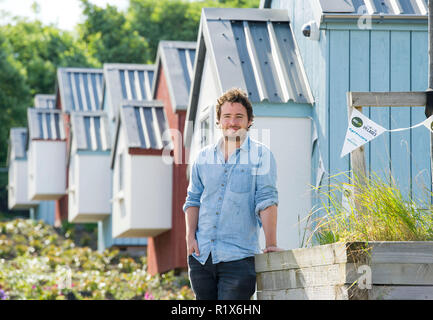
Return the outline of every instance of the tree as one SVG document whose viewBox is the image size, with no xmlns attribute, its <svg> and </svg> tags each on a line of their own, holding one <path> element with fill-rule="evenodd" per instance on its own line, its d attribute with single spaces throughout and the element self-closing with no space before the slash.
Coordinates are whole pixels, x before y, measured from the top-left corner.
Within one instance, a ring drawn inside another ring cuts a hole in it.
<svg viewBox="0 0 433 320">
<path fill-rule="evenodd" d="M 149 45 L 150 56 L 153 62 L 156 56 L 157 47 L 160 40 L 171 40 L 196 41 L 200 22 L 202 7 L 242 7 L 257 8 L 259 4 L 259 0 L 226 0 L 214 1 L 210 0 L 198 1 L 176 0 L 161 0 L 157 1 L 149 0 L 130 0 L 130 5 L 128 10 L 127 17 L 131 24 L 138 33 L 148 41 Z"/>
<path fill-rule="evenodd" d="M 148 54 L 148 45 L 146 41 L 137 31 L 133 30 L 131 25 L 122 12 L 119 12 L 115 6 L 107 5 L 105 9 L 91 3 L 87 0 L 81 0 L 83 8 L 83 15 L 87 18 L 84 22 L 78 26 L 80 37 L 83 42 L 87 43 L 90 54 L 101 63 L 150 63 L 150 57 Z"/>
<path fill-rule="evenodd" d="M 21 67 L 14 58 L 10 47 L 3 36 L 0 33 L 0 121 L 0 168 L 5 165 L 7 156 L 9 132 L 10 128 L 16 126 L 26 126 L 26 110 L 31 98 L 29 86 L 26 84 L 24 75 Z"/>
<path fill-rule="evenodd" d="M 70 32 L 60 30 L 52 26 L 45 26 L 39 21 L 31 21 L 21 18 L 16 18 L 16 24 L 4 26 L 1 30 L 10 46 L 16 60 L 22 65 L 28 86 L 31 88 L 31 94 L 44 93 L 48 94 L 54 92 L 54 88 L 56 77 L 56 72 L 58 67 L 89 67 L 99 65 L 98 61 L 90 57 L 84 44 L 74 38 Z"/>
</svg>

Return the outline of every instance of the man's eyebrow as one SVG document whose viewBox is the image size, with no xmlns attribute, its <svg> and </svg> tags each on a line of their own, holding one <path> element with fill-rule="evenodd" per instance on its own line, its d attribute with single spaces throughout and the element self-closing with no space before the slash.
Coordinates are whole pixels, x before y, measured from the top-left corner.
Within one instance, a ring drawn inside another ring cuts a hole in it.
<svg viewBox="0 0 433 320">
<path fill-rule="evenodd" d="M 224 116 L 225 115 L 230 115 L 233 113 L 223 113 L 222 115 Z M 245 116 L 243 113 L 237 113 L 234 115 L 240 115 Z"/>
</svg>

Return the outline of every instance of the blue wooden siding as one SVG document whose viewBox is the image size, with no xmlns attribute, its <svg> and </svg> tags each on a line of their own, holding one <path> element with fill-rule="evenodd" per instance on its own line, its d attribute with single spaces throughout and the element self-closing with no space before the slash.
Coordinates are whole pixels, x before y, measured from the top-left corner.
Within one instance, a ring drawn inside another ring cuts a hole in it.
<svg viewBox="0 0 433 320">
<path fill-rule="evenodd" d="M 106 249 L 112 246 L 147 246 L 148 241 L 147 238 L 112 238 L 112 219 L 111 215 L 104 220 L 98 223 L 98 252 L 102 252 Z"/>
<path fill-rule="evenodd" d="M 424 154 L 424 157 L 413 157 L 411 163 L 412 193 L 415 198 L 419 198 L 430 199 L 431 185 L 431 175 L 429 153 L 428 149 L 429 143 L 429 132 L 422 127 L 411 130 L 411 152 L 416 155 Z M 428 85 L 428 34 L 427 32 L 417 32 L 411 32 L 411 49 L 416 47 L 416 52 L 412 49 L 411 56 L 411 91 L 422 91 L 426 89 Z M 411 124 L 422 122 L 425 118 L 423 108 L 411 108 Z"/>
<path fill-rule="evenodd" d="M 340 30 L 328 30 L 330 47 L 329 52 L 329 123 L 328 127 L 329 137 L 328 149 L 329 155 L 327 168 L 330 175 L 350 169 L 349 157 L 339 158 L 347 125 L 347 112 L 346 91 L 404 91 L 425 90 L 427 86 L 427 33 L 402 30 L 377 31 L 373 30 Z M 428 131 L 422 128 L 399 132 L 386 133 L 366 145 L 366 166 L 370 175 L 374 172 L 387 181 L 392 176 L 402 192 L 415 198 L 421 198 L 423 190 L 430 190 L 429 140 Z M 391 129 L 409 127 L 425 119 L 423 108 L 413 107 L 385 107 L 383 108 L 364 108 L 363 112 L 383 127 Z"/>
<path fill-rule="evenodd" d="M 386 21 L 380 24 L 374 24 L 370 30 L 359 29 L 356 20 L 349 20 L 338 23 L 322 23 L 320 41 L 312 41 L 302 35 L 301 29 L 303 24 L 314 19 L 312 3 L 308 1 L 295 0 L 290 2 L 282 1 L 272 1 L 272 8 L 287 9 L 289 17 L 314 97 L 313 117 L 319 138 L 312 151 L 312 184 L 315 184 L 320 154 L 324 162 L 326 173 L 322 185 L 335 182 L 325 178 L 350 169 L 350 157 L 339 158 L 347 126 L 347 110 L 346 91 L 424 91 L 427 87 L 428 58 L 427 39 L 427 21 L 401 21 L 393 23 Z M 429 131 L 422 127 L 402 132 L 385 133 L 365 146 L 366 166 L 369 174 L 376 173 L 387 182 L 392 174 L 402 191 L 416 199 L 430 199 L 431 181 L 429 146 Z M 368 108 L 363 108 L 363 113 L 379 124 L 388 129 L 408 127 L 418 123 L 425 119 L 423 108 L 396 107 Z"/>
<path fill-rule="evenodd" d="M 54 225 L 55 215 L 55 202 L 53 201 L 41 201 L 35 210 L 35 220 L 37 221 L 41 220 L 45 223 L 53 226 Z"/>
</svg>

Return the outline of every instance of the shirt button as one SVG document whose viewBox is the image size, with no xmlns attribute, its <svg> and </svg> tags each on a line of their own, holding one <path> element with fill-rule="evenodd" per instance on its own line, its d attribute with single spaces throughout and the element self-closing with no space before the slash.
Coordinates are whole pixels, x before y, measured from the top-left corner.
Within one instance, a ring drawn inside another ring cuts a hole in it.
<svg viewBox="0 0 433 320">
<path fill-rule="evenodd" d="M 219 213 L 220 212 L 216 212 L 217 216 Z"/>
<path fill-rule="evenodd" d="M 214 226 L 212 227 L 216 229 L 216 226 Z"/>
<path fill-rule="evenodd" d="M 221 184 L 222 187 L 224 187 L 224 184 Z"/>
<path fill-rule="evenodd" d="M 222 197 L 217 198 L 220 200 L 222 200 Z"/>
</svg>

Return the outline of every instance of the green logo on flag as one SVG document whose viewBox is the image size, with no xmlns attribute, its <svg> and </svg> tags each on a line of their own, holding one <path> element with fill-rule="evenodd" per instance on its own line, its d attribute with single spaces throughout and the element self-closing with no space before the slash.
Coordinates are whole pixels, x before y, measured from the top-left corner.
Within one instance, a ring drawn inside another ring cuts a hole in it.
<svg viewBox="0 0 433 320">
<path fill-rule="evenodd" d="M 358 128 L 362 126 L 363 124 L 363 123 L 362 119 L 358 117 L 354 117 L 353 119 L 352 117 L 352 122 L 353 126 L 357 127 Z"/>
</svg>

